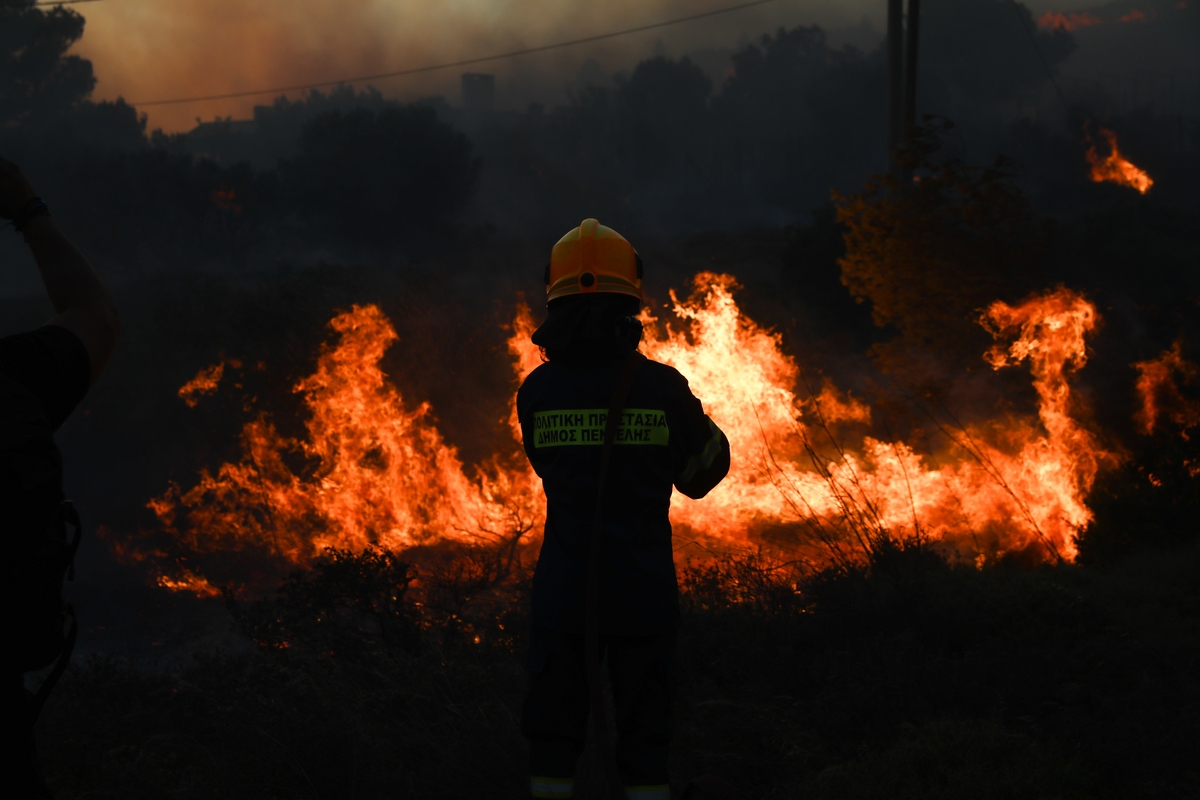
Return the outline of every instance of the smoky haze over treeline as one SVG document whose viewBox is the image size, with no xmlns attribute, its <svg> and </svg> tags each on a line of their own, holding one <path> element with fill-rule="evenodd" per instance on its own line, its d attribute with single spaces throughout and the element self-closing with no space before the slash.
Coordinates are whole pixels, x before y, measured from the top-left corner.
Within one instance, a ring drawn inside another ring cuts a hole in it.
<svg viewBox="0 0 1200 800">
<path fill-rule="evenodd" d="M 412 1 L 382 3 L 357 0 L 341 3 L 313 0 L 282 4 L 239 4 L 218 0 L 192 0 L 162 6 L 112 3 L 89 11 L 89 36 L 75 50 L 96 63 L 100 72 L 99 97 L 141 100 L 232 92 L 374 74 L 534 47 L 686 16 L 738 3 L 697 3 L 663 0 L 655 2 L 565 3 L 554 0 L 471 0 L 453 5 Z M 498 93 L 502 108 L 518 108 L 535 101 L 560 101 L 582 64 L 591 60 L 609 72 L 627 69 L 663 46 L 676 55 L 706 48 L 728 52 L 748 36 L 779 27 L 818 22 L 827 28 L 857 26 L 866 15 L 878 16 L 873 2 L 802 2 L 781 0 L 731 14 L 490 65 L 499 78 Z M 195 115 L 249 117 L 254 104 L 269 96 L 150 110 L 151 126 L 174 132 L 190 129 Z M 378 86 L 387 96 L 407 100 L 439 94 L 457 96 L 458 73 L 453 70 L 386 80 Z"/>
<path fill-rule="evenodd" d="M 98 65 L 97 97 L 111 100 L 121 96 L 134 102 L 232 92 L 349 78 L 498 53 L 609 32 L 725 7 L 737 3 L 687 3 L 676 0 L 643 3 L 567 4 L 559 2 L 473 0 L 458 4 L 348 2 L 335 4 L 319 0 L 282 4 L 236 4 L 221 0 L 190 0 L 168 4 L 108 3 L 88 8 L 89 34 L 73 50 Z M 733 52 L 762 32 L 804 24 L 819 24 L 839 46 L 844 40 L 868 50 L 883 33 L 885 4 L 882 0 L 780 0 L 730 14 L 488 65 L 496 75 L 499 107 L 518 110 L 530 102 L 563 102 L 568 87 L 582 77 L 631 70 L 637 62 L 661 52 L 674 56 L 690 55 L 716 80 L 722 78 Z M 149 108 L 150 127 L 176 133 L 192 128 L 195 116 L 249 118 L 255 104 L 269 98 L 253 97 Z M 406 101 L 434 95 L 457 96 L 457 73 L 444 71 L 384 80 L 377 85 L 388 96 Z M 1088 0 L 1036 0 L 1026 4 L 1038 18 L 1047 12 L 1067 13 L 1100 5 Z M 1129 73 L 1135 61 L 1164 56 L 1161 40 L 1153 52 L 1125 57 L 1107 69 Z"/>
<path fill-rule="evenodd" d="M 9 81 L 0 143 L 59 194 L 59 213 L 83 228 L 108 227 L 114 214 L 150 233 L 136 254 L 93 247 L 94 256 L 118 271 L 158 270 L 164 263 L 215 266 L 234 258 L 261 263 L 302 257 L 291 250 L 328 255 L 369 248 L 377 256 L 397 246 L 412 255 L 432 232 L 459 224 L 492 226 L 506 233 L 545 239 L 575 217 L 598 215 L 636 234 L 663 237 L 793 223 L 828 200 L 830 188 L 851 193 L 884 164 L 884 59 L 880 34 L 872 21 L 875 5 L 772 4 L 659 31 L 651 42 L 623 38 L 471 69 L 497 73 L 494 113 L 462 108 L 457 69 L 399 91 L 416 102 L 404 103 L 390 84 L 236 101 L 244 113 L 211 119 L 183 135 L 151 129 L 141 111 L 123 101 L 89 101 L 105 80 L 84 57 L 59 54 L 89 51 L 81 17 L 72 9 L 32 10 L 26 0 L 5 3 Z M 957 124 L 950 143 L 958 157 L 983 164 L 1003 152 L 1027 165 L 1028 188 L 1039 201 L 1052 202 L 1085 174 L 1081 143 L 1086 121 L 1124 119 L 1122 143 L 1135 156 L 1173 159 L 1156 192 L 1168 195 L 1191 174 L 1179 159 L 1194 159 L 1200 80 L 1191 32 L 1200 32 L 1196 4 L 1146 3 L 1151 17 L 1124 24 L 1126 2 L 1087 12 L 1105 24 L 1072 29 L 1037 23 L 1043 15 L 1008 0 L 924 3 L 917 112 L 945 116 Z M 145 55 L 175 35 L 168 24 L 154 36 L 130 35 L 121 56 L 102 37 L 98 52 L 108 64 L 153 63 L 154 90 L 177 94 L 236 89 L 386 68 L 378 8 L 307 3 L 267 18 L 262 10 L 239 9 L 203 69 L 192 69 L 189 51 Z M 404 51 L 403 65 L 538 43 L 691 10 L 665 3 L 656 15 L 605 5 L 562 22 L 550 6 L 520 6 L 520 37 L 503 24 L 517 9 L 484 3 L 456 27 L 413 16 L 404 31 L 433 31 L 420 48 Z M 196 2 L 171 8 L 180 20 L 207 19 L 219 6 Z M 357 53 L 364 61 L 342 63 L 307 56 L 313 49 Z M 104 8 L 132 34 L 142 32 L 146 19 Z M 774 24 L 809 14 L 843 25 Z M 197 84 L 230 70 L 239 76 L 233 84 Z M 22 33 L 39 37 L 38 48 L 19 54 Z M 197 244 L 172 252 L 181 237 L 198 236 Z M 101 191 L 116 197 L 99 205 L 86 199 Z M 171 230 L 161 253 L 152 240 Z M 187 81 L 170 77 L 186 67 Z"/>
</svg>

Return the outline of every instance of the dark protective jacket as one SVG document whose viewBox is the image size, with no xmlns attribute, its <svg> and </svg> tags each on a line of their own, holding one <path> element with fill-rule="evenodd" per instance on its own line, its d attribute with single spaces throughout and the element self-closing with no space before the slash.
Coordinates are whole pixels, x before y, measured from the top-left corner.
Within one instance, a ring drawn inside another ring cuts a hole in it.
<svg viewBox="0 0 1200 800">
<path fill-rule="evenodd" d="M 673 485 L 690 498 L 701 498 L 724 478 L 729 468 L 729 442 L 690 392 L 686 378 L 670 366 L 647 360 L 640 368 L 629 391 L 604 490 L 602 559 L 600 566 L 599 631 L 603 634 L 651 635 L 671 630 L 678 621 L 678 589 L 674 565 L 669 507 Z M 544 539 L 533 581 L 531 617 L 534 625 L 563 632 L 583 629 L 586 576 L 607 410 L 627 355 L 616 354 L 608 358 L 583 362 L 548 362 L 530 373 L 518 392 L 517 405 L 525 451 L 544 485 L 548 503 Z"/>
<path fill-rule="evenodd" d="M 67 543 L 63 515 L 62 461 L 52 436 L 87 392 L 91 367 L 84 344 L 66 328 L 51 325 L 0 339 L 0 508 L 4 508 L 5 566 L 1 576 L 18 610 L 7 619 L 4 664 L 9 673 L 32 671 L 52 663 L 65 646 L 62 584 L 73 554 L 73 546 Z"/>
</svg>

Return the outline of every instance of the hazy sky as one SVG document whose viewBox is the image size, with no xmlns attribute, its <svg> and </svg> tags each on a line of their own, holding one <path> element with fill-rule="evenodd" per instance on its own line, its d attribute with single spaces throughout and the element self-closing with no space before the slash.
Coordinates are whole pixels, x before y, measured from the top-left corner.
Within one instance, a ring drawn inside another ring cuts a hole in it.
<svg viewBox="0 0 1200 800">
<path fill-rule="evenodd" d="M 649 23 L 737 4 L 738 0 L 255 0 L 108 0 L 74 7 L 87 17 L 85 36 L 74 51 L 92 60 L 99 80 L 95 99 L 123 97 L 132 102 L 265 88 L 391 71 L 545 44 Z M 556 100 L 587 58 L 595 59 L 606 73 L 627 67 L 657 51 L 676 56 L 704 47 L 729 48 L 777 27 L 816 23 L 828 28 L 852 27 L 867 17 L 881 29 L 886 0 L 778 0 L 767 5 L 705 20 L 540 55 L 486 64 L 472 69 L 497 73 L 499 103 L 512 107 L 536 100 Z M 270 101 L 270 94 L 257 97 L 147 108 L 150 127 L 173 131 L 191 129 L 197 117 L 250 117 L 253 105 Z M 374 83 L 386 96 L 410 98 L 440 94 L 457 103 L 460 68 Z M 1095 0 L 1030 0 L 1034 11 L 1092 6 Z"/>
</svg>

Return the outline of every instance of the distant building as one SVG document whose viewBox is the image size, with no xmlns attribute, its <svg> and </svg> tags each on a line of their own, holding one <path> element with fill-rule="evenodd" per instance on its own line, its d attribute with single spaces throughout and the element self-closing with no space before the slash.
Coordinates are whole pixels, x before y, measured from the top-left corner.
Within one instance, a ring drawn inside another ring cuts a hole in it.
<svg viewBox="0 0 1200 800">
<path fill-rule="evenodd" d="M 462 106 L 465 110 L 479 112 L 492 112 L 494 108 L 495 86 L 495 78 L 494 74 L 474 73 L 463 73 L 461 81 Z"/>
</svg>

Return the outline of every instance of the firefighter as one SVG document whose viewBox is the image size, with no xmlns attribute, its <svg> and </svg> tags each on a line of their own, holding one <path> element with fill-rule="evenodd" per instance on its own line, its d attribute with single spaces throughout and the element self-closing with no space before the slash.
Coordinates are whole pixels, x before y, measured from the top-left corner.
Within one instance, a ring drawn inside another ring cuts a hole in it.
<svg viewBox="0 0 1200 800">
<path fill-rule="evenodd" d="M 636 317 L 642 304 L 642 261 L 630 243 L 615 231 L 589 218 L 555 244 L 545 274 L 548 316 L 532 337 L 546 361 L 529 375 L 518 392 L 517 405 L 526 455 L 542 480 L 548 501 L 544 537 L 533 581 L 529 657 L 530 684 L 522 715 L 522 732 L 531 745 L 531 793 L 534 798 L 572 798 L 576 763 L 584 748 L 590 710 L 600 750 L 609 752 L 608 773 L 632 800 L 669 800 L 668 757 L 675 678 L 674 645 L 679 614 L 669 509 L 673 486 L 689 497 L 700 499 L 722 480 L 730 467 L 728 439 L 706 414 L 679 371 L 636 353 L 643 329 Z M 615 702 L 617 742 L 611 749 L 598 710 L 600 659 L 607 667 Z M 621 409 L 609 424 L 611 409 Z"/>
</svg>

